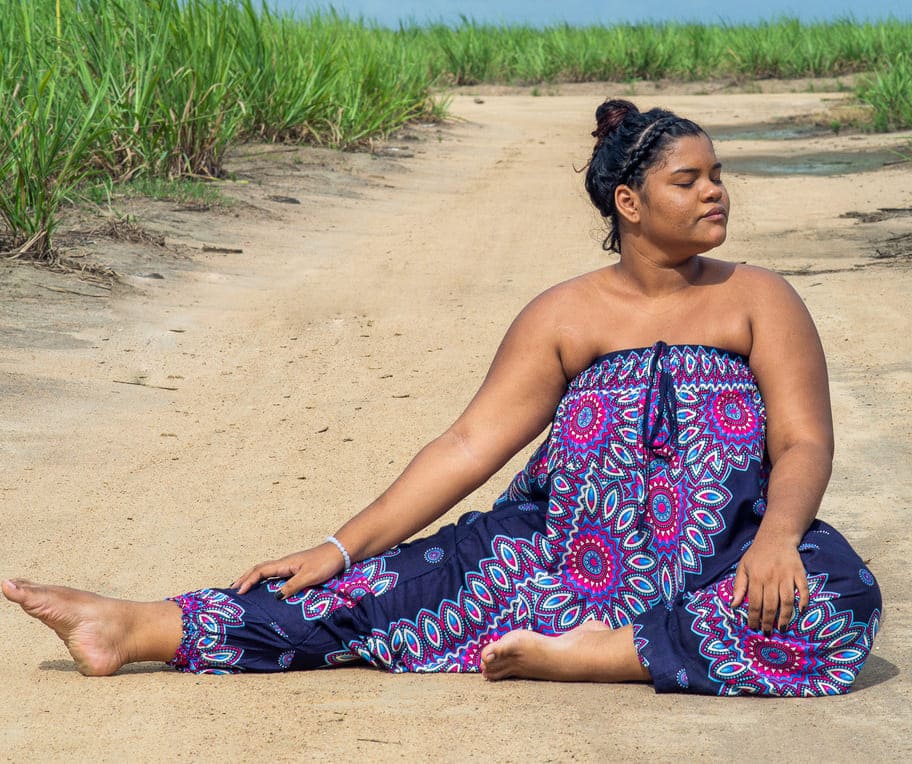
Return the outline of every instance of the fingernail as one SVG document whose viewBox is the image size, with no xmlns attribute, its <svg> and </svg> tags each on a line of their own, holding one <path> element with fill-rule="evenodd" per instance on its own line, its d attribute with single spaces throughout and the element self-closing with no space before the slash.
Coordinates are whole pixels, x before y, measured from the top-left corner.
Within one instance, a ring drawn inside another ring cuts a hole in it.
<svg viewBox="0 0 912 764">
<path fill-rule="evenodd" d="M 275 599 L 280 600 L 284 600 L 285 598 L 285 594 L 280 590 L 278 590 L 274 593 Z"/>
<path fill-rule="evenodd" d="M 6 581 L 4 582 L 8 584 L 10 588 L 14 589 L 18 589 L 18 588 L 15 583 L 11 580 L 5 580 Z"/>
</svg>

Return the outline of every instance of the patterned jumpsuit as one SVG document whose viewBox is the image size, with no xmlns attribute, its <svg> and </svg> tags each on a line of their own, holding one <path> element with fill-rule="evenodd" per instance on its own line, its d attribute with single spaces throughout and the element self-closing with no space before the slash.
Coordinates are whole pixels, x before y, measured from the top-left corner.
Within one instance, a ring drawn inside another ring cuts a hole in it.
<svg viewBox="0 0 912 764">
<path fill-rule="evenodd" d="M 265 581 L 243 596 L 231 589 L 206 589 L 173 598 L 183 609 L 184 638 L 172 664 L 183 671 L 220 673 L 314 668 L 360 661 L 394 672 L 477 672 L 481 648 L 514 628 L 556 636 L 594 618 L 614 628 L 633 623 L 636 650 L 657 691 L 732 695 L 817 696 L 847 692 L 869 654 L 879 623 L 881 599 L 874 577 L 843 537 L 826 523 L 814 521 L 798 548 L 807 574 L 811 603 L 783 629 L 768 636 L 747 627 L 747 604 L 732 608 L 734 572 L 764 516 L 769 465 L 765 445 L 765 407 L 745 357 L 715 347 L 657 343 L 654 347 L 613 352 L 599 358 L 569 383 L 548 436 L 489 512 L 471 512 L 436 533 L 353 565 L 348 572 L 280 602 L 273 597 L 283 580 Z"/>
</svg>

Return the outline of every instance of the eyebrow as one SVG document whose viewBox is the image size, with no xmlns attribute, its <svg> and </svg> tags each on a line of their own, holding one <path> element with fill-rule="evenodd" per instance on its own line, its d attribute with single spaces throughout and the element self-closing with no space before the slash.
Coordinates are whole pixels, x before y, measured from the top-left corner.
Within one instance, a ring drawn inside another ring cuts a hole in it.
<svg viewBox="0 0 912 764">
<path fill-rule="evenodd" d="M 675 170 L 670 174 L 700 174 L 700 169 L 696 168 L 680 168 Z M 717 170 L 722 168 L 722 162 L 718 162 L 713 165 L 712 170 Z"/>
</svg>

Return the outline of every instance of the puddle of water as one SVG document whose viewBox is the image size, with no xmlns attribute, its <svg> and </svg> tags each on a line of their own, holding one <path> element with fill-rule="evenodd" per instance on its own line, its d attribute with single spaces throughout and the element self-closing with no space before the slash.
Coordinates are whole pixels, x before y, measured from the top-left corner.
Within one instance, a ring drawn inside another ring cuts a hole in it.
<svg viewBox="0 0 912 764">
<path fill-rule="evenodd" d="M 856 152 L 836 151 L 825 151 L 788 156 L 770 156 L 766 155 L 728 156 L 723 157 L 724 171 L 731 172 L 764 175 L 807 175 L 822 176 L 837 175 L 875 170 L 889 164 L 896 164 L 899 158 L 895 152 L 889 151 Z"/>
<path fill-rule="evenodd" d="M 832 135 L 832 131 L 824 127 L 812 125 L 781 124 L 772 123 L 768 124 L 757 124 L 726 127 L 710 131 L 713 140 L 723 141 L 738 140 L 756 140 L 763 141 L 803 139 L 828 135 Z"/>
</svg>

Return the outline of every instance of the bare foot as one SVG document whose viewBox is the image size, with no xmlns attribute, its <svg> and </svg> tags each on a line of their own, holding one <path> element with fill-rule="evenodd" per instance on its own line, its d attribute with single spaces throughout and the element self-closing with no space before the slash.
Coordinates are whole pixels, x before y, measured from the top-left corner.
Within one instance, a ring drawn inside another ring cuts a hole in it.
<svg viewBox="0 0 912 764">
<path fill-rule="evenodd" d="M 39 620 L 54 631 L 63 641 L 73 658 L 79 671 L 86 676 L 103 676 L 112 674 L 126 663 L 137 660 L 167 659 L 175 653 L 177 643 L 170 650 L 170 655 L 166 657 L 169 645 L 144 656 L 142 648 L 137 649 L 136 630 L 137 616 L 142 606 L 170 605 L 177 610 L 178 627 L 177 644 L 180 640 L 180 610 L 174 603 L 135 603 L 103 597 L 83 591 L 58 586 L 39 586 L 21 579 L 3 581 L 0 588 L 7 599 L 20 605 L 27 614 Z"/>
<path fill-rule="evenodd" d="M 650 675 L 640 664 L 633 647 L 631 627 L 615 630 L 600 622 L 590 621 L 560 636 L 548 636 L 525 630 L 518 630 L 508 633 L 482 650 L 482 673 L 486 679 L 497 680 L 512 677 L 565 681 L 613 681 L 650 680 Z"/>
</svg>

